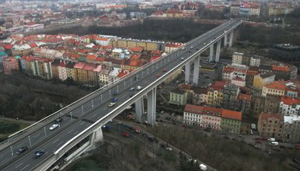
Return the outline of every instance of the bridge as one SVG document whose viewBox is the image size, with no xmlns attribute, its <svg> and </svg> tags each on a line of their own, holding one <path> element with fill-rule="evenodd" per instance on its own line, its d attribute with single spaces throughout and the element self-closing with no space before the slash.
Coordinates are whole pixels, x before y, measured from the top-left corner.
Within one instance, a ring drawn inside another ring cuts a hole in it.
<svg viewBox="0 0 300 171">
<path fill-rule="evenodd" d="M 98 143 L 102 141 L 103 137 L 101 127 L 111 120 L 123 111 L 130 105 L 135 104 L 136 116 L 137 121 L 142 122 L 142 115 L 144 112 L 144 99 L 147 99 L 147 124 L 155 125 L 156 113 L 156 87 L 173 74 L 185 67 L 185 81 L 189 83 L 198 84 L 200 59 L 202 53 L 209 49 L 209 60 L 218 62 L 220 59 L 220 54 L 221 46 L 232 46 L 234 29 L 241 25 L 243 21 L 231 20 L 186 43 L 185 46 L 169 54 L 147 64 L 120 79 L 93 92 L 43 119 L 18 132 L 9 136 L 7 140 L 0 145 L 0 170 L 11 171 L 40 170 L 44 171 L 50 169 L 58 163 L 71 160 L 86 150 L 96 148 Z M 57 129 L 50 131 L 49 128 L 57 118 L 64 118 Z M 16 154 L 17 149 L 22 146 L 26 146 L 30 149 L 19 155 Z M 33 153 L 38 150 L 43 150 L 46 154 L 36 159 Z M 109 106 L 113 98 L 117 98 L 114 106 Z M 141 89 L 137 90 L 138 85 Z"/>
</svg>

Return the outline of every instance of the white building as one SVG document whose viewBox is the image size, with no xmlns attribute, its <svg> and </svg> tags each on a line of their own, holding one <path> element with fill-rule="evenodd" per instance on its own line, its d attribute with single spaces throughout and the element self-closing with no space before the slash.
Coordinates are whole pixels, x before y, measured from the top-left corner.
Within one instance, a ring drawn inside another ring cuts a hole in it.
<svg viewBox="0 0 300 171">
<path fill-rule="evenodd" d="M 250 66 L 255 66 L 259 67 L 260 63 L 260 59 L 259 58 L 255 58 L 251 57 L 250 60 Z"/>
<path fill-rule="evenodd" d="M 245 55 L 243 53 L 235 52 L 234 51 L 232 58 L 232 64 L 242 64 L 243 56 Z"/>
<path fill-rule="evenodd" d="M 170 53 L 173 51 L 177 50 L 179 48 L 185 44 L 182 43 L 166 43 L 165 48 L 165 52 Z"/>
<path fill-rule="evenodd" d="M 189 105 L 191 104 L 186 104 L 184 111 L 183 122 L 183 123 L 191 125 L 196 125 L 200 126 L 202 118 L 202 115 L 201 114 L 203 110 L 203 107 L 199 106 Z"/>
<path fill-rule="evenodd" d="M 284 116 L 284 122 L 283 137 L 283 141 L 288 142 L 298 142 L 300 138 L 300 116 L 295 115 L 293 116 Z"/>
<path fill-rule="evenodd" d="M 111 83 L 117 80 L 119 78 L 117 77 L 119 73 L 120 73 L 122 69 L 120 68 L 115 68 L 117 67 L 113 68 L 113 70 L 109 73 L 108 78 L 108 83 Z"/>
<path fill-rule="evenodd" d="M 280 113 L 287 116 L 294 115 L 300 115 L 300 98 L 285 97 L 283 96 L 282 95 L 280 104 L 279 113 Z"/>
</svg>

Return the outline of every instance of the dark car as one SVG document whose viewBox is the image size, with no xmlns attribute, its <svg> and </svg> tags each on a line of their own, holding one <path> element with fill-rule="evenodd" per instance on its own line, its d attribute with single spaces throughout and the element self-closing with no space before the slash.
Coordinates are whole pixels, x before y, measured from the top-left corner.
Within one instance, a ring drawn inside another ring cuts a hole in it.
<svg viewBox="0 0 300 171">
<path fill-rule="evenodd" d="M 293 163 L 294 162 L 298 164 L 300 164 L 300 161 L 297 159 L 293 159 Z"/>
<path fill-rule="evenodd" d="M 133 97 L 134 95 L 135 94 L 130 94 L 130 97 Z"/>
<path fill-rule="evenodd" d="M 39 150 L 34 153 L 35 157 L 36 158 L 40 157 L 46 153 L 42 150 Z"/>
<path fill-rule="evenodd" d="M 26 151 L 27 149 L 28 151 L 28 147 L 26 146 L 22 146 L 24 147 L 20 147 L 16 152 L 17 155 L 19 155 Z"/>
<path fill-rule="evenodd" d="M 152 142 L 154 141 L 154 138 L 152 137 L 148 137 L 148 140 Z"/>
<path fill-rule="evenodd" d="M 63 121 L 63 118 L 59 118 L 55 120 L 54 123 L 59 123 Z"/>
<path fill-rule="evenodd" d="M 111 101 L 114 102 L 118 101 L 118 98 L 115 98 Z"/>
<path fill-rule="evenodd" d="M 112 94 L 115 95 L 119 94 L 118 93 L 118 91 L 116 91 Z"/>
</svg>

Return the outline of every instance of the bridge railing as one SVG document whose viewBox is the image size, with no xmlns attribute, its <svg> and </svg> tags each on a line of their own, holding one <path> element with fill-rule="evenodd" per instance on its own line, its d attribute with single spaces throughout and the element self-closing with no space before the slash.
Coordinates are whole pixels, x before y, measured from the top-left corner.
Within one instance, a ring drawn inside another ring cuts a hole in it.
<svg viewBox="0 0 300 171">
<path fill-rule="evenodd" d="M 153 89 L 152 88 L 158 85 L 162 82 L 163 82 L 165 78 L 169 77 L 173 72 L 177 70 L 189 61 L 195 60 L 193 59 L 198 56 L 197 55 L 196 53 L 191 55 L 191 56 L 180 63 L 175 67 L 171 69 L 165 74 L 161 77 L 157 78 L 157 80 L 153 82 L 143 89 L 141 90 L 132 97 L 121 104 L 117 106 L 117 107 L 90 126 L 83 131 L 78 134 L 55 151 L 54 154 L 57 160 L 80 141 L 82 140 L 98 129 L 101 129 L 101 126 L 106 123 L 117 115 L 124 110 L 124 107 L 126 107 L 130 105 L 140 98 L 145 94 L 146 94 Z M 206 50 L 206 46 L 201 48 L 198 52 L 201 53 L 205 51 Z"/>
<path fill-rule="evenodd" d="M 146 69 L 151 66 L 156 64 L 162 60 L 164 60 L 161 58 L 170 58 L 174 55 L 178 55 L 182 54 L 181 49 L 176 49 L 178 50 L 172 52 L 169 54 L 154 61 L 152 61 L 144 65 L 133 72 L 132 72 L 113 82 L 104 86 L 93 92 L 79 99 L 59 110 L 35 123 L 9 136 L 7 141 L 4 141 L 4 143 L 12 142 L 13 140 L 21 138 L 27 134 L 28 132 L 39 129 L 44 125 L 51 122 L 56 119 L 63 116 L 64 115 L 69 113 L 84 104 L 94 99 L 102 93 L 103 93 L 103 91 L 118 85 L 119 82 L 124 81 L 131 78 L 135 75 L 140 73 L 142 70 Z M 191 41 L 193 42 L 213 32 L 218 30 L 222 27 L 227 24 L 231 24 L 228 22 L 226 23 L 225 23 L 194 39 Z M 191 44 L 189 41 L 187 44 Z"/>
</svg>

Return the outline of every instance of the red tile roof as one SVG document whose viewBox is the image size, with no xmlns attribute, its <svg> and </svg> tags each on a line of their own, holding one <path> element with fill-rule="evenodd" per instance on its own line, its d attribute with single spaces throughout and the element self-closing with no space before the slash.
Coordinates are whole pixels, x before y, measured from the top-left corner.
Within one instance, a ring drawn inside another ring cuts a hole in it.
<svg viewBox="0 0 300 171">
<path fill-rule="evenodd" d="M 277 66 L 273 65 L 272 68 L 273 71 L 278 71 L 289 72 L 290 70 L 291 69 L 287 66 Z"/>
<path fill-rule="evenodd" d="M 225 85 L 229 83 L 226 81 L 216 81 L 215 83 L 210 86 L 210 88 L 213 88 L 215 90 L 223 90 Z"/>
<path fill-rule="evenodd" d="M 285 103 L 283 104 L 291 105 L 296 104 L 300 104 L 300 98 L 285 97 L 283 95 L 281 98 L 281 102 Z"/>
<path fill-rule="evenodd" d="M 280 114 L 276 114 L 266 113 L 261 113 L 259 116 L 259 120 L 264 120 L 270 118 L 276 118 L 281 121 L 285 120 L 284 119 L 284 116 Z"/>
<path fill-rule="evenodd" d="M 223 109 L 222 112 L 222 117 L 236 120 L 240 120 L 241 122 L 242 117 L 242 113 L 240 112 L 229 110 Z"/>
<path fill-rule="evenodd" d="M 89 55 L 91 54 L 87 55 L 87 59 L 92 60 L 96 60 L 97 56 L 95 55 Z"/>
<path fill-rule="evenodd" d="M 285 81 L 276 81 L 274 82 L 266 85 L 264 86 L 271 89 L 284 90 L 286 89 Z"/>
<path fill-rule="evenodd" d="M 205 107 L 192 105 L 190 104 L 186 104 L 184 111 L 185 112 L 194 113 L 198 114 L 202 114 L 203 112 L 203 108 Z"/>
<path fill-rule="evenodd" d="M 250 101 L 251 100 L 251 96 L 252 95 L 248 94 L 239 93 L 238 97 L 236 98 L 240 100 L 245 100 Z"/>
</svg>

